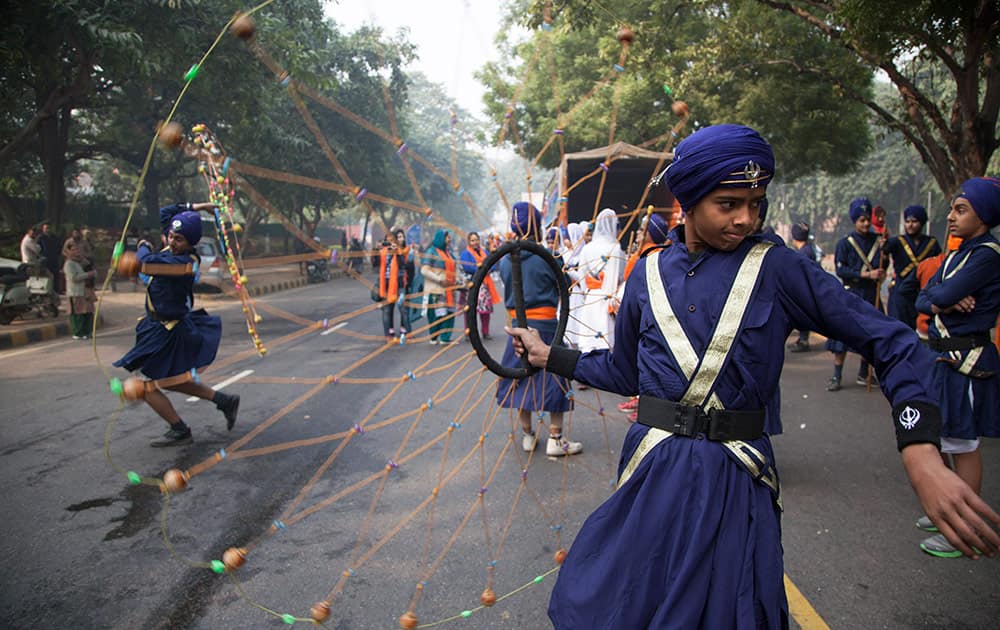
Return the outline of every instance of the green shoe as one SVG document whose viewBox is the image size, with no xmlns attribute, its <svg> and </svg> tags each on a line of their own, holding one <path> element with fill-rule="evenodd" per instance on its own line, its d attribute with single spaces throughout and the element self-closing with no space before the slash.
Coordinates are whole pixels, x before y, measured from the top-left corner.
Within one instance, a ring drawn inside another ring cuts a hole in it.
<svg viewBox="0 0 1000 630">
<path fill-rule="evenodd" d="M 942 558 L 955 558 L 963 556 L 962 552 L 953 547 L 947 540 L 943 534 L 937 534 L 920 542 L 920 548 L 925 552 L 931 555 Z"/>
</svg>

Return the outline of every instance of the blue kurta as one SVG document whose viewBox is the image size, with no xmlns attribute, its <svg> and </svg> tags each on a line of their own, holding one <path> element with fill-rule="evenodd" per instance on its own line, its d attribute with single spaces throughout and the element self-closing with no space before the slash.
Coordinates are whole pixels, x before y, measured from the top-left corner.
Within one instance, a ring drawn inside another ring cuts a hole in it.
<svg viewBox="0 0 1000 630">
<path fill-rule="evenodd" d="M 835 251 L 835 273 L 842 281 L 845 289 L 870 304 L 874 304 L 878 289 L 878 283 L 874 280 L 861 278 L 861 273 L 865 268 L 865 262 L 851 244 L 851 240 L 857 243 L 866 256 L 870 253 L 879 238 L 878 234 L 870 231 L 863 235 L 855 231 L 838 241 Z M 824 348 L 835 353 L 842 353 L 854 348 L 839 338 L 828 338 Z M 878 247 L 871 259 L 871 268 L 877 268 L 882 266 L 882 251 Z"/>
<path fill-rule="evenodd" d="M 215 358 L 221 337 L 221 319 L 209 315 L 202 309 L 192 310 L 194 275 L 181 276 L 152 276 L 147 288 L 146 314 L 136 326 L 136 342 L 133 348 L 112 365 L 131 371 L 139 370 L 148 378 L 156 380 L 177 376 L 209 365 Z M 140 263 L 183 265 L 200 261 L 195 254 L 173 255 L 168 248 L 155 253 L 145 243 L 137 250 Z M 168 227 L 173 214 L 189 209 L 185 204 L 161 208 L 161 222 Z"/>
<path fill-rule="evenodd" d="M 917 312 L 915 303 L 919 290 L 919 284 L 908 280 L 916 277 L 917 264 L 913 264 L 904 245 L 908 246 L 917 263 L 940 254 L 941 248 L 934 236 L 919 235 L 916 239 L 904 234 L 889 238 L 882 252 L 891 258 L 895 276 L 888 303 L 888 314 L 915 329 Z"/>
<path fill-rule="evenodd" d="M 991 328 L 995 327 L 1000 309 L 1000 254 L 984 245 L 988 243 L 997 244 L 998 240 L 988 232 L 976 238 L 965 240 L 955 255 L 945 262 L 919 295 L 916 303 L 918 311 L 931 314 L 931 304 L 946 309 L 968 295 L 976 298 L 973 312 L 940 314 L 940 321 L 951 336 L 988 335 Z M 955 438 L 1000 437 L 1000 359 L 995 345 L 990 343 L 982 347 L 980 356 L 973 366 L 976 370 L 993 375 L 986 378 L 975 378 L 960 373 L 949 363 L 940 361 L 934 365 L 934 382 L 939 394 L 943 420 L 942 436 Z M 960 365 L 973 350 L 941 354 L 943 358 L 954 359 Z M 935 338 L 943 337 L 936 318 L 932 317 L 928 336 Z"/>
<path fill-rule="evenodd" d="M 587 519 L 570 550 L 553 592 L 548 613 L 556 628 L 780 628 L 788 626 L 780 536 L 780 512 L 769 489 L 752 478 L 721 443 L 673 435 L 654 446 L 628 480 Z M 934 357 L 910 329 L 876 311 L 815 264 L 787 247 L 772 247 L 768 252 L 727 362 L 723 365 L 714 390 L 728 410 L 764 409 L 776 396 L 789 330 L 808 328 L 844 340 L 874 364 L 888 399 L 931 402 L 929 377 Z M 679 401 L 689 384 L 656 322 L 649 300 L 645 266 L 649 258 L 639 261 L 626 286 L 616 325 L 615 350 L 596 350 L 580 356 L 573 377 L 589 385 L 623 395 L 641 394 Z M 696 354 L 703 355 L 739 267 L 749 248 L 766 237 L 749 237 L 732 253 L 707 250 L 692 263 L 679 228 L 671 237 L 675 244 L 661 251 L 658 270 L 672 307 Z M 637 423 L 630 428 L 622 450 L 621 468 L 629 460 L 648 428 Z M 748 442 L 774 464 L 768 436 Z"/>
<path fill-rule="evenodd" d="M 573 401 L 567 395 L 571 387 L 569 379 L 540 370 L 526 379 L 499 379 L 497 389 L 496 400 L 501 407 L 532 411 L 565 412 L 573 409 Z M 525 309 L 559 306 L 559 296 L 555 274 L 543 259 L 527 251 L 521 251 L 521 269 Z M 515 309 L 509 257 L 505 257 L 497 264 L 504 287 L 506 309 Z M 527 326 L 537 329 L 544 342 L 551 344 L 557 328 L 557 319 L 527 319 Z M 521 367 L 521 361 L 514 352 L 512 338 L 508 337 L 501 364 L 505 367 Z"/>
</svg>

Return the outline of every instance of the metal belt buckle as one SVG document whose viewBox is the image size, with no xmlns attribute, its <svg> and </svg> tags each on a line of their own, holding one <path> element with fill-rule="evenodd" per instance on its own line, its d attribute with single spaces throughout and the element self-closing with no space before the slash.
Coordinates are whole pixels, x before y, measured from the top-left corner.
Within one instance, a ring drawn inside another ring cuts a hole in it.
<svg viewBox="0 0 1000 630">
<path fill-rule="evenodd" d="M 691 405 L 677 404 L 674 409 L 673 427 L 672 432 L 681 435 L 690 437 L 695 435 L 698 431 L 699 427 L 699 419 L 704 415 L 702 411 L 699 407 Z"/>
</svg>

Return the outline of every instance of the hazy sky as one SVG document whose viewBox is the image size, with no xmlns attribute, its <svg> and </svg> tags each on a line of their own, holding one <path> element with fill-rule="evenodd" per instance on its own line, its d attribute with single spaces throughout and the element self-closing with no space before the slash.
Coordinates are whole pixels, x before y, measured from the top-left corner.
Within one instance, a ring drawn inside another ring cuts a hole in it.
<svg viewBox="0 0 1000 630">
<path fill-rule="evenodd" d="M 492 41 L 500 23 L 500 0 L 327 0 L 327 14 L 351 31 L 366 23 L 373 23 L 392 33 L 404 27 L 409 29 L 408 39 L 418 47 L 420 59 L 413 65 L 435 82 L 444 85 L 449 95 L 464 108 L 474 113 L 481 113 L 482 86 L 473 78 L 473 73 L 486 62 L 497 57 Z"/>
</svg>

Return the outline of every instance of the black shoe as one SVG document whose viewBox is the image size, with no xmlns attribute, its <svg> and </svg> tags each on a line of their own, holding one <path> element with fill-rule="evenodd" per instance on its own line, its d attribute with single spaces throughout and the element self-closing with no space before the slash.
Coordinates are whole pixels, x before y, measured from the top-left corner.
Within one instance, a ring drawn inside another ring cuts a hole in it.
<svg viewBox="0 0 1000 630">
<path fill-rule="evenodd" d="M 171 429 L 164 434 L 163 438 L 151 442 L 149 446 L 158 448 L 180 446 L 193 443 L 192 433 L 189 427 L 181 430 L 177 429 Z"/>
<path fill-rule="evenodd" d="M 810 350 L 809 342 L 797 341 L 789 347 L 789 352 L 795 353 L 806 352 Z"/>
<path fill-rule="evenodd" d="M 241 398 L 237 395 L 230 395 L 217 392 L 215 396 L 217 409 L 223 412 L 226 422 L 227 431 L 232 429 L 236 421 Z"/>
<path fill-rule="evenodd" d="M 840 379 L 836 378 L 837 377 L 832 377 L 828 382 L 826 389 L 827 391 L 832 392 L 838 391 L 842 388 Z"/>
</svg>

